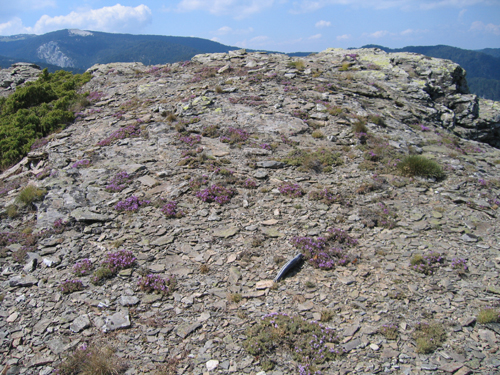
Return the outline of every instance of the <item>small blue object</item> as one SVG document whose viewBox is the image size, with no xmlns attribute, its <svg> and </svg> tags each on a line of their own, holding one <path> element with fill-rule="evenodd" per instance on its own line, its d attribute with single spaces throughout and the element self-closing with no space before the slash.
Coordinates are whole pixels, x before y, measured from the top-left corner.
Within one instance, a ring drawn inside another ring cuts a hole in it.
<svg viewBox="0 0 500 375">
<path fill-rule="evenodd" d="M 274 282 L 277 282 L 281 280 L 287 273 L 299 263 L 302 258 L 302 254 L 300 253 L 299 253 L 292 259 L 285 264 L 280 270 L 274 280 Z"/>
</svg>

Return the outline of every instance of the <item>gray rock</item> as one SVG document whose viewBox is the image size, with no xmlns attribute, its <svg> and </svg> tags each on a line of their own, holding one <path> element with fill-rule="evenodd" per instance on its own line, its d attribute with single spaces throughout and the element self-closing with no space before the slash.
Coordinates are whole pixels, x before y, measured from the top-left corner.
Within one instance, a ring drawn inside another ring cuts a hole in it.
<svg viewBox="0 0 500 375">
<path fill-rule="evenodd" d="M 120 298 L 120 304 L 123 306 L 132 306 L 138 304 L 140 301 L 137 297 L 133 296 L 122 295 Z"/>
<path fill-rule="evenodd" d="M 83 314 L 74 319 L 70 326 L 70 330 L 76 333 L 78 333 L 89 327 L 90 327 L 91 323 L 89 318 L 87 314 Z"/>
<path fill-rule="evenodd" d="M 179 325 L 175 331 L 176 334 L 180 337 L 184 339 L 197 329 L 201 327 L 203 325 L 200 323 L 186 323 Z"/>
<path fill-rule="evenodd" d="M 285 164 L 281 162 L 275 161 L 269 160 L 271 161 L 265 161 L 257 162 L 256 165 L 257 167 L 264 168 L 268 168 L 275 169 L 282 168 L 286 165 Z"/>
<path fill-rule="evenodd" d="M 72 211 L 71 210 L 70 216 L 74 218 L 76 221 L 81 222 L 103 222 L 111 220 L 111 217 L 107 215 L 99 214 L 85 209 L 79 208 Z"/>
<path fill-rule="evenodd" d="M 25 275 L 19 275 L 21 276 L 16 276 L 10 279 L 9 280 L 9 286 L 12 287 L 29 287 L 34 285 L 38 283 L 38 279 L 33 276 L 29 275 L 23 276 Z"/>
<path fill-rule="evenodd" d="M 105 325 L 101 329 L 103 332 L 112 331 L 129 328 L 131 324 L 128 312 L 126 311 L 119 311 L 112 315 L 105 318 Z"/>
</svg>

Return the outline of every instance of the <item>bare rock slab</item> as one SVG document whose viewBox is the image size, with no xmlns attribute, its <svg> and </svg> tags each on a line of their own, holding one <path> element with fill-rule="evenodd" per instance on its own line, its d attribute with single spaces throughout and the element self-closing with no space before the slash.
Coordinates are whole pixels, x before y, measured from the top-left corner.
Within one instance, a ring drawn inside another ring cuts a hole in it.
<svg viewBox="0 0 500 375">
<path fill-rule="evenodd" d="M 89 318 L 87 314 L 84 314 L 79 316 L 72 322 L 70 326 L 70 330 L 76 333 L 78 333 L 89 327 L 90 327 L 91 323 Z"/>
<path fill-rule="evenodd" d="M 124 329 L 128 328 L 132 325 L 131 324 L 128 312 L 124 311 L 120 311 L 106 318 L 105 323 L 105 324 L 102 328 L 103 331 L 112 331 L 120 329 Z"/>
<path fill-rule="evenodd" d="M 33 276 L 29 275 L 25 276 L 20 275 L 14 277 L 9 280 L 9 286 L 12 287 L 29 287 L 34 285 L 38 283 L 38 279 Z"/>
<path fill-rule="evenodd" d="M 110 217 L 107 215 L 98 214 L 88 210 L 80 208 L 77 208 L 70 213 L 70 216 L 74 218 L 76 221 L 81 222 L 102 222 L 109 221 Z"/>
<path fill-rule="evenodd" d="M 176 330 L 176 334 L 180 337 L 184 339 L 185 338 L 197 329 L 201 327 L 203 325 L 200 323 L 186 323 L 179 326 L 178 326 Z"/>
<path fill-rule="evenodd" d="M 223 238 L 228 238 L 233 236 L 239 232 L 239 228 L 235 227 L 229 227 L 231 228 L 222 229 L 214 231 L 213 235 L 216 237 Z"/>
</svg>

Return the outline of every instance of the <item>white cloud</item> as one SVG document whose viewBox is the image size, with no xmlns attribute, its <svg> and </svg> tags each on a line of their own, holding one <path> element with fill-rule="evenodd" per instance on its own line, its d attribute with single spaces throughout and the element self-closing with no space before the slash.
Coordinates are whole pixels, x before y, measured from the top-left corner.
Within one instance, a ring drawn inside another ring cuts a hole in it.
<svg viewBox="0 0 500 375">
<path fill-rule="evenodd" d="M 499 25 L 495 25 L 491 23 L 487 24 L 482 23 L 484 22 L 478 21 L 474 21 L 476 22 L 473 22 L 470 28 L 471 31 L 477 31 L 494 34 L 496 35 L 500 35 L 500 23 Z"/>
<path fill-rule="evenodd" d="M 416 0 L 302 0 L 294 3 L 293 13 L 312 12 L 328 6 L 336 5 L 349 6 L 355 8 L 368 8 L 381 9 L 396 8 L 406 10 L 411 10 L 416 9 L 427 10 L 442 7 L 455 7 L 462 8 L 468 6 L 480 4 L 489 5 L 498 5 L 498 1 L 494 0 Z"/>
<path fill-rule="evenodd" d="M 243 48 L 249 48 L 256 49 L 266 47 L 264 46 L 269 45 L 273 42 L 272 41 L 268 36 L 261 35 L 252 38 L 249 40 L 246 39 L 241 41 L 236 42 L 235 45 L 240 47 Z"/>
<path fill-rule="evenodd" d="M 10 21 L 3 23 L 0 24 L 0 35 L 13 35 L 18 34 L 29 33 L 27 29 L 23 24 L 21 19 L 17 17 L 13 17 Z"/>
<path fill-rule="evenodd" d="M 67 15 L 51 17 L 47 15 L 42 16 L 33 27 L 26 28 L 37 34 L 41 34 L 52 31 L 67 28 L 73 28 L 109 32 L 136 32 L 152 21 L 152 13 L 149 7 L 143 4 L 135 7 L 124 6 L 117 4 L 110 7 L 105 7 L 98 9 L 83 10 L 78 12 L 74 11 Z"/>
<path fill-rule="evenodd" d="M 264 9 L 272 6 L 275 0 L 181 0 L 177 7 L 178 11 L 184 12 L 200 10 L 207 11 L 212 14 L 217 15 L 230 15 L 237 19 L 244 18 L 252 14 L 261 12 Z"/>
<path fill-rule="evenodd" d="M 220 28 L 215 32 L 218 35 L 225 35 L 231 33 L 233 31 L 231 27 L 225 26 Z"/>
<path fill-rule="evenodd" d="M 322 34 L 316 34 L 314 35 L 313 35 L 308 38 L 309 40 L 320 39 L 322 36 Z"/>
<path fill-rule="evenodd" d="M 336 37 L 336 38 L 338 41 L 347 40 L 351 38 L 351 35 L 349 34 L 345 34 L 341 35 Z"/>
<path fill-rule="evenodd" d="M 427 33 L 430 31 L 426 29 L 407 29 L 401 32 L 400 33 L 401 36 L 414 36 Z"/>
<path fill-rule="evenodd" d="M 369 34 L 364 34 L 367 36 L 373 38 L 380 38 L 385 36 L 389 34 L 389 32 L 385 30 L 380 30 L 382 31 L 377 31 L 373 33 Z"/>
<path fill-rule="evenodd" d="M 318 28 L 322 28 L 331 26 L 331 22 L 322 20 L 317 22 L 316 21 L 315 27 Z"/>
<path fill-rule="evenodd" d="M 236 35 L 242 35 L 251 33 L 255 30 L 251 27 L 250 27 L 246 29 L 232 29 L 231 27 L 225 26 L 224 26 L 213 32 L 213 34 L 218 35 L 229 35 L 227 34 Z"/>
<path fill-rule="evenodd" d="M 443 7 L 454 7 L 463 8 L 469 6 L 476 5 L 481 3 L 487 5 L 496 3 L 494 1 L 484 0 L 443 0 L 439 1 L 424 1 L 420 4 L 420 8 L 424 10 L 428 10 Z"/>
<path fill-rule="evenodd" d="M 268 36 L 258 36 L 253 38 L 248 42 L 255 43 L 264 43 L 270 40 Z"/>
</svg>

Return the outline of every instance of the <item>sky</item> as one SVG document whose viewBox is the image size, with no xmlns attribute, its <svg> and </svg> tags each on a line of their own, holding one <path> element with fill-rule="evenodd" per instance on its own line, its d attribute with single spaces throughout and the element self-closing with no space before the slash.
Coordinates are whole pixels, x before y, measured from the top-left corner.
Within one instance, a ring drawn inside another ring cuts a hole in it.
<svg viewBox="0 0 500 375">
<path fill-rule="evenodd" d="M 116 33 L 181 36 L 199 37 L 242 48 L 287 52 L 318 52 L 331 47 L 347 48 L 373 44 L 394 48 L 409 46 L 425 46 L 442 44 L 467 49 L 500 48 L 500 0 L 258 0 L 203 0 L 139 1 L 55 0 L 0 0 L 0 35 L 41 34 L 63 29 L 75 29 Z"/>
</svg>

